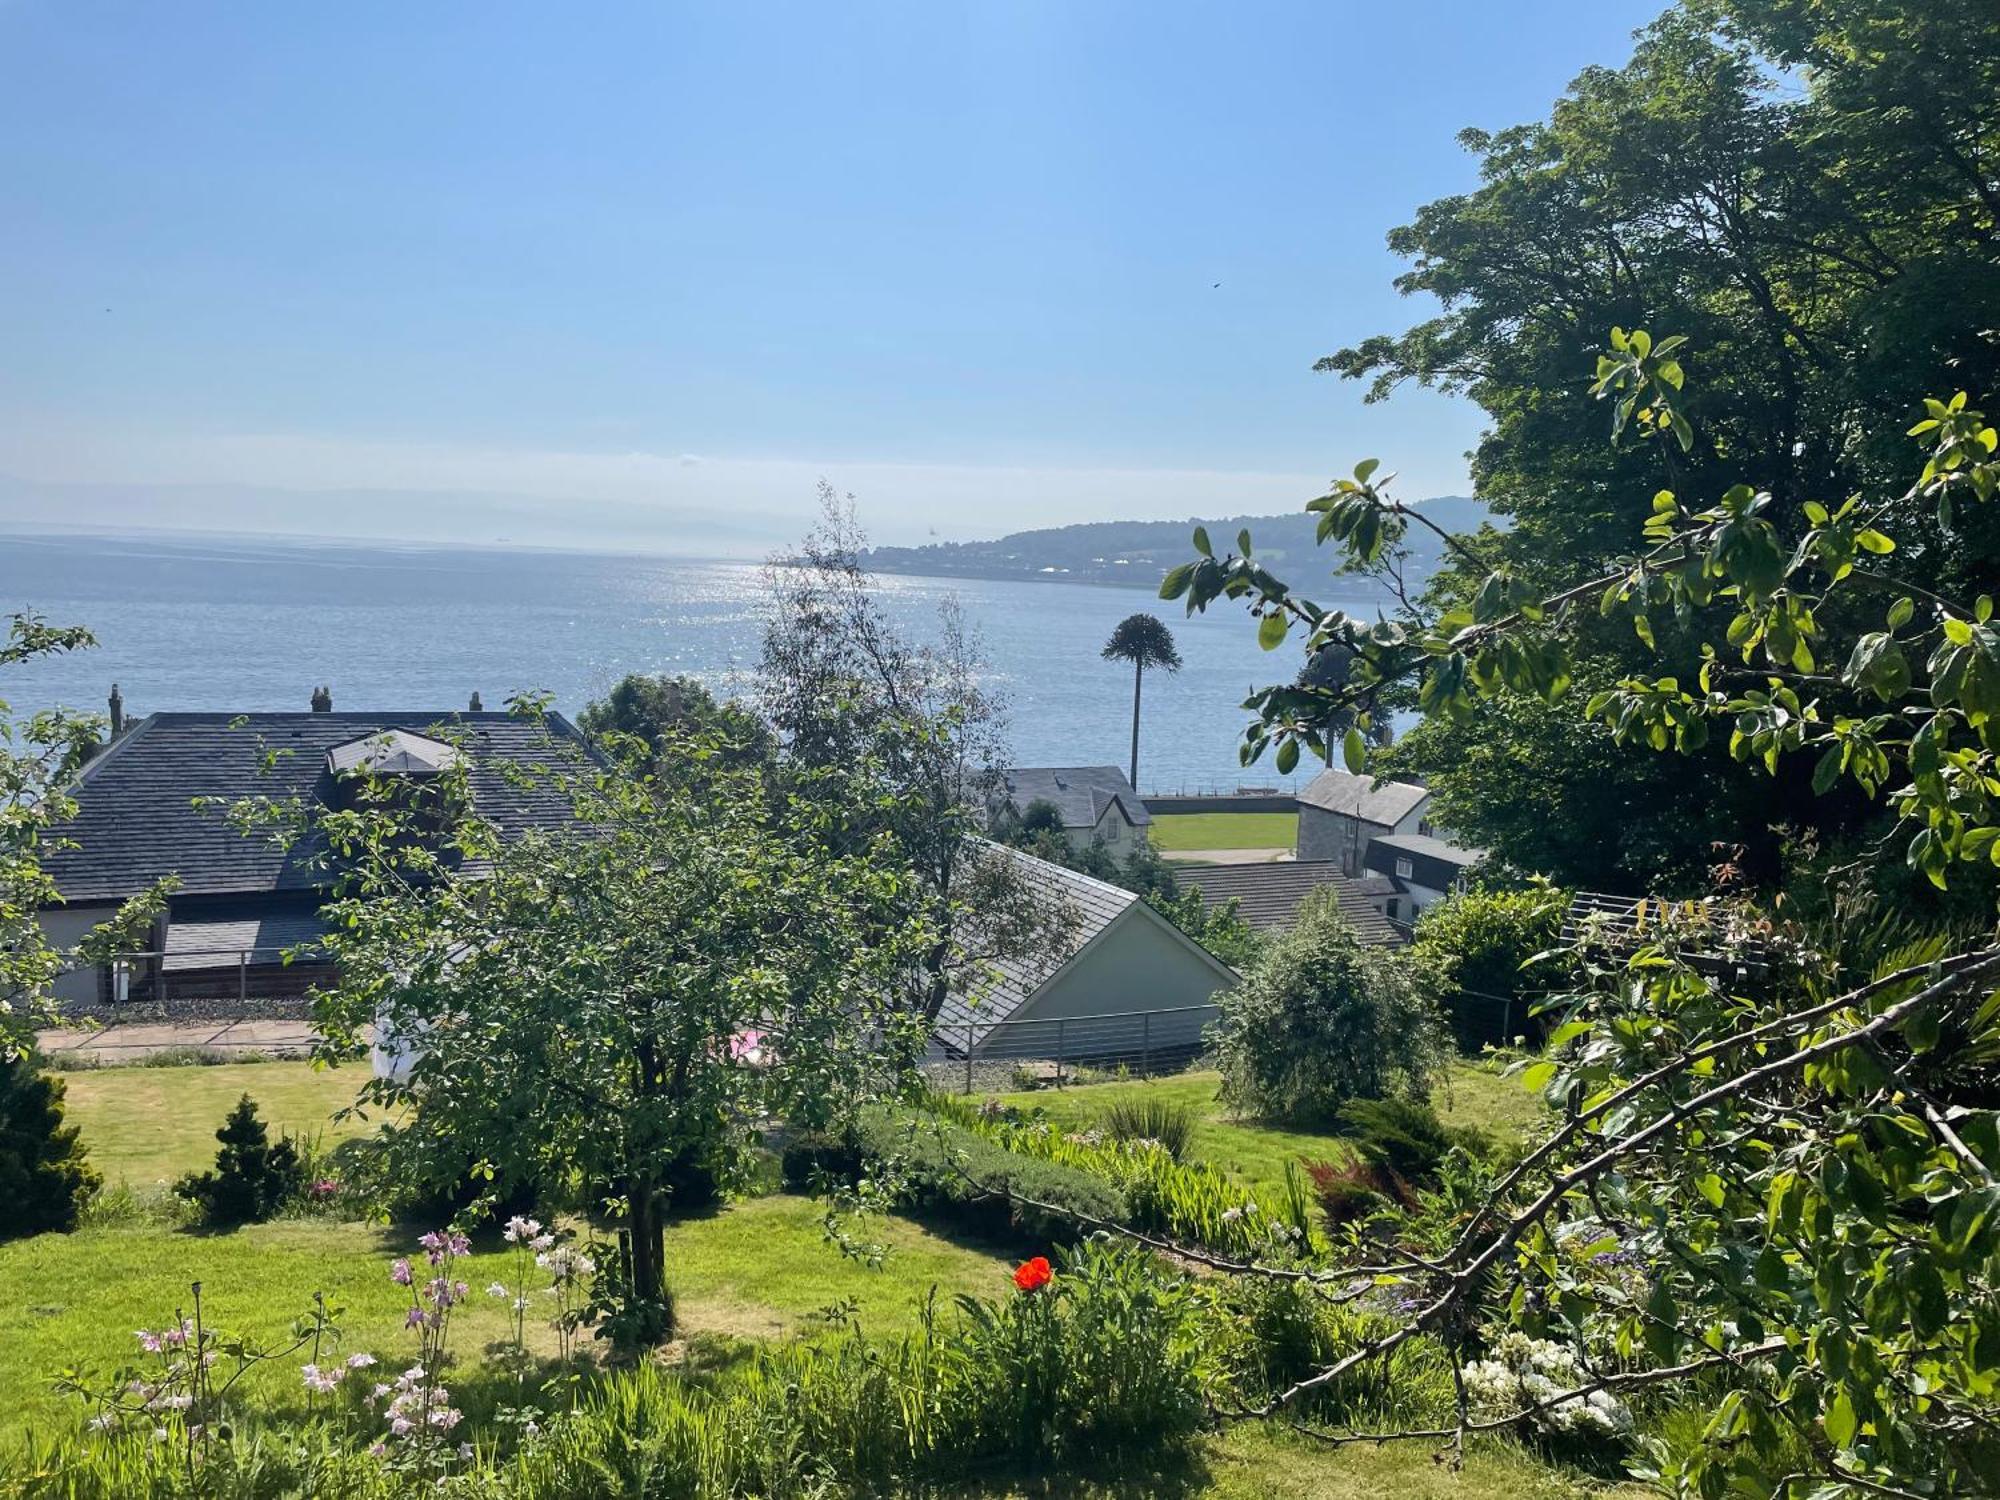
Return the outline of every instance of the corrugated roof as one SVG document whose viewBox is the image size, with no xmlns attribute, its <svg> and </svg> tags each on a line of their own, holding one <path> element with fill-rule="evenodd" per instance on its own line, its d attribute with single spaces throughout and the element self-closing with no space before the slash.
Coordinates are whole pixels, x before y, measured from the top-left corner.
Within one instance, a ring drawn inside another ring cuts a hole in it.
<svg viewBox="0 0 2000 1500">
<path fill-rule="evenodd" d="M 1024 812 L 1032 801 L 1047 801 L 1058 809 L 1065 828 L 1092 829 L 1114 801 L 1120 804 L 1128 821 L 1141 828 L 1150 824 L 1151 816 L 1123 770 L 1115 766 L 1011 768 L 1002 774 L 1002 791 L 1018 810 Z"/>
<path fill-rule="evenodd" d="M 1367 775 L 1355 775 L 1341 769 L 1329 768 L 1318 775 L 1298 796 L 1300 803 L 1391 828 L 1423 803 L 1430 796 L 1426 788 L 1408 783 L 1377 779 Z"/>
<path fill-rule="evenodd" d="M 1239 903 L 1241 916 L 1254 929 L 1267 932 L 1291 927 L 1301 903 L 1314 891 L 1332 887 L 1344 918 L 1364 945 L 1398 946 L 1406 939 L 1371 901 L 1361 882 L 1343 876 L 1337 863 L 1320 861 L 1281 861 L 1270 863 L 1201 867 L 1181 872 L 1180 885 L 1198 889 L 1205 908 L 1213 909 L 1233 899 Z"/>
<path fill-rule="evenodd" d="M 557 714 L 540 723 L 503 712 L 386 712 L 160 713 L 149 716 L 90 762 L 72 788 L 79 811 L 54 836 L 77 847 L 49 849 L 43 863 L 69 902 L 124 899 L 170 873 L 180 876 L 182 894 L 311 890 L 324 882 L 323 873 L 308 867 L 317 845 L 283 849 L 265 835 L 239 833 L 219 810 L 197 810 L 193 799 L 314 798 L 324 789 L 329 749 L 397 728 L 425 738 L 461 739 L 473 762 L 469 776 L 475 807 L 507 833 L 562 825 L 573 817 L 570 802 L 560 789 L 544 782 L 524 788 L 500 773 L 500 764 L 580 768 L 588 752 L 576 730 Z"/>
<path fill-rule="evenodd" d="M 953 1052 L 963 1052 L 969 1031 L 975 1048 L 994 1025 L 1007 1019 L 1027 1003 L 1060 968 L 1141 900 L 1136 894 L 1018 850 L 995 844 L 986 846 L 997 855 L 1016 861 L 1034 888 L 1052 902 L 1066 901 L 1078 917 L 1066 951 L 993 961 L 978 979 L 976 999 L 956 989 L 947 996 L 937 1019 L 937 1035 Z"/>
</svg>

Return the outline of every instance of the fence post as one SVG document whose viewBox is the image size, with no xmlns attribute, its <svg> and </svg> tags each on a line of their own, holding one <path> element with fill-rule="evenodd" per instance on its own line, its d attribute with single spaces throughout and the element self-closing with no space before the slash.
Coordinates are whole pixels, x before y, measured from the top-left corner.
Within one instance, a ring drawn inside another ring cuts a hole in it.
<svg viewBox="0 0 2000 1500">
<path fill-rule="evenodd" d="M 1056 1063 L 1056 1082 L 1059 1089 L 1064 1086 L 1064 1059 L 1066 1048 L 1066 1018 L 1058 1018 L 1058 1039 Z"/>
<path fill-rule="evenodd" d="M 969 1017 L 965 1029 L 964 1060 L 964 1093 L 968 1095 L 973 1091 L 973 1023 Z"/>
<path fill-rule="evenodd" d="M 1140 1073 L 1142 1078 L 1150 1075 L 1150 1012 L 1144 1012 L 1142 1016 L 1142 1052 Z"/>
<path fill-rule="evenodd" d="M 247 970 L 248 950 L 239 950 L 239 1008 L 247 1010 Z"/>
</svg>

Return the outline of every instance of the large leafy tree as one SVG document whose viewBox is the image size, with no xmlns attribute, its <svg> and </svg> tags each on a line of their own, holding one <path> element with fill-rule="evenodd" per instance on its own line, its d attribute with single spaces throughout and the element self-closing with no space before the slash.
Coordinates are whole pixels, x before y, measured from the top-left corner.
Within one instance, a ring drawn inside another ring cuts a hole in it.
<svg viewBox="0 0 2000 1500">
<path fill-rule="evenodd" d="M 391 1174 L 405 1186 L 452 1188 L 467 1172 L 613 1215 L 629 1233 L 630 1257 L 616 1329 L 633 1340 L 661 1336 L 672 1325 L 663 1242 L 672 1164 L 699 1159 L 728 1180 L 745 1166 L 760 1123 L 775 1115 L 822 1128 L 899 1080 L 895 1062 L 921 1044 L 895 995 L 931 937 L 900 905 L 910 871 L 886 833 L 856 838 L 823 814 L 844 795 L 802 776 L 780 790 L 757 768 L 718 769 L 699 736 L 686 755 L 655 764 L 635 740 L 630 762 L 584 762 L 552 738 L 544 772 L 548 793 L 572 799 L 574 826 L 510 839 L 479 814 L 467 791 L 472 754 L 426 787 L 364 773 L 341 808 L 308 810 L 338 882 L 327 943 L 340 976 L 315 1009 L 328 1056 L 353 1056 L 371 1026 L 397 1065 L 377 1072 L 360 1099 L 390 1117 L 375 1141 Z"/>
<path fill-rule="evenodd" d="M 1581 709 L 1623 754 L 1698 751 L 1712 742 L 1774 787 L 1881 800 L 1897 817 L 1885 850 L 1936 886 L 1965 882 L 1984 892 L 1982 923 L 1889 951 L 1840 955 L 1759 910 L 1716 903 L 1652 916 L 1610 944 L 1529 1076 L 1563 1112 L 1561 1124 L 1469 1210 L 1442 1251 L 1368 1248 L 1366 1273 L 1409 1285 L 1409 1318 L 1280 1393 L 1264 1410 L 1284 1410 L 1417 1337 L 1437 1333 L 1462 1371 L 1498 1322 L 1562 1343 L 1575 1379 L 1482 1410 L 1464 1392 L 1450 1437 L 1531 1423 L 1604 1392 L 1695 1385 L 1693 1439 L 1655 1443 L 1643 1463 L 1676 1493 L 1807 1496 L 1989 1493 L 2000 1461 L 2000 1090 L 2000 943 L 1991 878 L 2000 857 L 2000 631 L 1993 593 L 1904 583 L 1878 565 L 1898 551 L 1897 519 L 1921 512 L 1948 543 L 2000 497 L 2000 435 L 1963 393 L 1920 406 L 1921 472 L 1892 492 L 1782 508 L 1771 493 L 1740 483 L 1702 500 L 1666 488 L 1639 502 L 1635 549 L 1549 585 L 1530 582 L 1503 562 L 1488 565 L 1467 606 L 1406 623 L 1360 622 L 1314 604 L 1248 555 L 1201 556 L 1170 573 L 1162 592 L 1199 609 L 1224 598 L 1247 603 L 1267 641 L 1302 631 L 1308 655 L 1340 641 L 1361 663 L 1340 693 L 1276 686 L 1255 696 L 1249 754 L 1275 744 L 1281 765 L 1319 749 L 1368 688 L 1411 677 L 1424 713 L 1452 719 L 1503 693 L 1575 711 L 1573 635 L 1584 612 L 1622 620 L 1650 644 L 1655 620 L 1677 618 L 1699 636 L 1696 671 L 1634 674 L 1596 690 Z M 1590 386 L 1624 432 L 1686 457 L 1702 443 L 1680 358 L 1684 340 L 1614 330 Z M 1367 562 L 1409 519 L 1367 462 L 1311 507 L 1345 556 Z M 1355 769 L 1368 753 L 1358 725 L 1337 741 Z"/>
<path fill-rule="evenodd" d="M 652 762 L 673 754 L 690 739 L 704 739 L 711 752 L 725 764 L 735 766 L 764 760 L 771 752 L 770 728 L 756 713 L 741 704 L 719 699 L 698 679 L 687 676 L 627 674 L 601 699 L 589 703 L 578 717 L 579 728 L 598 740 L 614 735 L 634 736 L 649 749 Z"/>
<path fill-rule="evenodd" d="M 1441 311 L 1399 335 L 1371 338 L 1322 360 L 1322 368 L 1369 381 L 1372 400 L 1410 380 L 1471 395 L 1491 418 L 1473 459 L 1479 494 L 1513 525 L 1460 551 L 1438 585 L 1440 604 L 1467 604 L 1496 562 L 1528 586 L 1552 585 L 1643 540 L 1627 498 L 1666 485 L 1685 495 L 1716 494 L 1739 481 L 1768 496 L 1767 518 L 1800 525 L 1806 503 L 1901 491 L 1901 415 L 1932 391 L 2000 386 L 2000 181 L 2000 14 L 1990 5 L 1923 6 L 1872 0 L 1691 0 L 1647 29 L 1627 66 L 1586 70 L 1543 122 L 1461 137 L 1480 162 L 1479 187 L 1426 205 L 1389 242 L 1413 263 L 1398 286 L 1437 298 Z M 1564 803 L 1601 806 L 1652 798 L 1652 788 L 1595 735 L 1537 742 L 1533 711 L 1482 708 L 1475 730 L 1425 726 L 1403 747 L 1398 768 L 1427 777 L 1465 834 L 1568 880 L 1630 887 L 1644 866 L 1611 867 L 1506 815 L 1505 777 L 1516 751 Z M 1690 336 L 1692 382 L 1680 408 L 1706 440 L 1670 455 L 1598 442 L 1586 370 L 1607 328 L 1645 322 Z M 1866 812 L 1857 798 L 1816 799 L 1756 784 L 1717 753 L 1681 769 L 1702 781 L 1701 804 L 1741 827 L 1748 865 L 1768 877 L 1778 866 L 1782 827 L 1834 840 L 1853 836 Z M 2000 521 L 1981 510 L 1945 529 L 1920 505 L 1894 507 L 1898 553 L 1875 566 L 1952 590 L 1986 575 L 2000 560 Z M 1705 605 L 1689 617 L 1655 614 L 1645 643 L 1624 619 L 1576 631 L 1578 675 L 1612 681 L 1644 659 L 1685 676 L 1698 669 Z M 1664 865 L 1684 875 L 1709 863 L 1715 830 L 1696 819 Z M 1652 846 L 1673 830 L 1641 813 Z"/>
<path fill-rule="evenodd" d="M 1104 659 L 1127 662 L 1133 666 L 1134 686 L 1129 778 L 1136 790 L 1142 687 L 1145 672 L 1152 669 L 1172 673 L 1180 669 L 1182 661 L 1171 634 L 1155 615 L 1141 612 L 1127 617 L 1116 626 L 1101 652 Z"/>
<path fill-rule="evenodd" d="M 1054 965 L 1070 949 L 1077 920 L 1073 907 L 1032 880 L 1023 864 L 1002 854 L 985 836 L 1005 757 L 1005 703 L 987 684 L 980 651 L 954 601 L 940 607 L 933 640 L 916 642 L 887 615 L 862 561 L 866 543 L 847 501 L 822 484 L 823 521 L 795 551 L 775 560 L 758 693 L 781 752 L 774 775 L 781 781 L 801 775 L 807 797 L 830 785 L 843 794 L 824 811 L 851 839 L 888 838 L 913 876 L 895 894 L 900 913 L 932 935 L 904 998 L 914 1018 L 928 1027 L 953 989 L 977 996 L 1001 961 L 1036 969 Z"/>
</svg>

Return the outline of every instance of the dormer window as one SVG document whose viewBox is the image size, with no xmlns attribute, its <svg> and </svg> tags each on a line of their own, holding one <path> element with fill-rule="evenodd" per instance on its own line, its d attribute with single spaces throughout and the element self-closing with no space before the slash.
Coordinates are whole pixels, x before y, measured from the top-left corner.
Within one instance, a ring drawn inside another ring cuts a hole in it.
<svg viewBox="0 0 2000 1500">
<path fill-rule="evenodd" d="M 448 743 L 400 729 L 384 729 L 331 746 L 326 753 L 326 770 L 331 782 L 330 806 L 352 808 L 356 789 L 371 783 L 395 800 L 415 800 L 447 773 L 458 769 L 466 762 L 462 751 Z"/>
</svg>

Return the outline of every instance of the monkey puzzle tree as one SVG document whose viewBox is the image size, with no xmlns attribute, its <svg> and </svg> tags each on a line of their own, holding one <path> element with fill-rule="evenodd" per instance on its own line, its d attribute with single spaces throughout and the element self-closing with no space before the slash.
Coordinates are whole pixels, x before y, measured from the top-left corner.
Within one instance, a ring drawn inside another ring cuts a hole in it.
<svg viewBox="0 0 2000 1500">
<path fill-rule="evenodd" d="M 1142 685 L 1144 673 L 1150 669 L 1177 672 L 1183 663 L 1170 632 L 1156 616 L 1141 612 L 1129 616 L 1115 627 L 1101 654 L 1104 659 L 1131 662 L 1134 668 L 1134 697 L 1129 777 L 1136 791 Z"/>
</svg>

